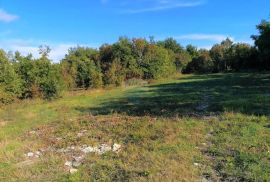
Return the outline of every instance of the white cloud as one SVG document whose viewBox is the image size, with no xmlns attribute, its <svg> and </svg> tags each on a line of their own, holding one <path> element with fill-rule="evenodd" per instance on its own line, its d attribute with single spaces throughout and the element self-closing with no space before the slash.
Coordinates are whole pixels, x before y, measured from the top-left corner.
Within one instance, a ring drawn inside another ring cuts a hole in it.
<svg viewBox="0 0 270 182">
<path fill-rule="evenodd" d="M 125 14 L 136 14 L 150 12 L 154 12 L 167 10 L 172 9 L 190 7 L 194 7 L 199 6 L 205 3 L 207 1 L 205 0 L 132 0 L 134 1 L 126 0 L 120 0 L 122 1 L 113 4 L 114 7 L 118 7 L 120 13 Z M 108 3 L 108 0 L 102 0 L 100 1 L 104 3 Z"/>
<path fill-rule="evenodd" d="M 53 60 L 54 62 L 58 62 L 65 57 L 65 56 L 68 52 L 69 48 L 74 47 L 76 47 L 76 45 L 72 44 L 60 44 L 58 45 L 50 46 L 51 50 L 50 54 L 49 55 L 49 59 Z M 29 54 L 30 53 L 32 54 L 34 58 L 38 58 L 40 57 L 39 53 L 39 49 L 38 46 L 18 46 L 14 45 L 16 46 L 11 46 L 11 50 L 14 51 L 18 51 L 23 55 L 25 56 Z"/>
<path fill-rule="evenodd" d="M 23 55 L 25 56 L 31 53 L 35 59 L 40 57 L 39 52 L 39 45 L 46 45 L 50 46 L 51 50 L 50 55 L 49 53 L 49 58 L 55 62 L 58 62 L 65 57 L 65 56 L 68 52 L 69 48 L 80 46 L 97 48 L 96 47 L 98 46 L 90 45 L 82 45 L 71 43 L 49 43 L 46 41 L 26 40 L 18 39 L 16 39 L 12 40 L 5 40 L 0 41 L 0 48 L 1 48 L 8 52 L 9 51 L 16 52 L 14 51 L 18 51 Z"/>
<path fill-rule="evenodd" d="M 180 40 L 200 40 L 209 41 L 220 42 L 226 39 L 227 38 L 231 38 L 229 39 L 234 40 L 234 38 L 227 35 L 215 34 L 189 34 L 185 35 L 176 36 L 173 38 Z"/>
<path fill-rule="evenodd" d="M 160 2 L 164 4 L 162 4 L 155 6 L 147 8 L 135 9 L 130 9 L 123 11 L 123 13 L 132 14 L 142 13 L 147 12 L 153 12 L 165 10 L 178 8 L 185 7 L 193 7 L 198 6 L 202 4 L 203 4 L 203 3 L 199 1 L 198 2 L 194 2 L 188 3 L 184 2 L 180 3 L 182 2 L 176 3 L 170 3 L 166 1 L 167 2 L 163 1 L 165 2 Z"/>
<path fill-rule="evenodd" d="M 67 54 L 69 49 L 73 47 L 77 47 L 77 45 L 75 44 L 60 44 L 58 45 L 52 46 L 51 48 L 52 50 L 49 56 L 49 58 L 57 62 L 64 58 L 66 54 Z"/>
<path fill-rule="evenodd" d="M 1 9 L 0 10 L 0 21 L 8 23 L 16 20 L 19 18 L 17 15 L 14 15 L 6 12 L 5 10 Z"/>
</svg>

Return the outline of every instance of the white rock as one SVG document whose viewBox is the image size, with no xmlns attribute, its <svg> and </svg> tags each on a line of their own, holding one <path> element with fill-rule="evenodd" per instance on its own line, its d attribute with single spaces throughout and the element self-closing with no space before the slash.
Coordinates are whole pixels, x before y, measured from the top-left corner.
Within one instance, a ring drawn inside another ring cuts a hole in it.
<svg viewBox="0 0 270 182">
<path fill-rule="evenodd" d="M 72 164 L 73 167 L 79 167 L 81 164 L 81 162 L 74 161 Z"/>
<path fill-rule="evenodd" d="M 66 149 L 62 148 L 63 149 L 58 149 L 57 152 L 62 153 L 66 152 Z"/>
<path fill-rule="evenodd" d="M 116 143 L 115 144 L 114 142 L 112 151 L 115 152 L 119 151 L 121 149 L 121 145 Z"/>
<path fill-rule="evenodd" d="M 200 166 L 200 164 L 198 163 L 194 163 L 194 166 Z"/>
<path fill-rule="evenodd" d="M 85 153 L 92 153 L 97 151 L 98 149 L 95 147 L 88 146 L 90 147 L 83 148 L 81 151 Z"/>
<path fill-rule="evenodd" d="M 68 171 L 72 174 L 73 174 L 77 172 L 79 170 L 77 169 L 72 168 Z"/>
<path fill-rule="evenodd" d="M 34 152 L 37 154 L 35 155 L 41 156 L 43 154 L 39 151 Z"/>
<path fill-rule="evenodd" d="M 72 167 L 72 162 L 70 161 L 66 161 L 65 163 L 65 167 L 66 166 Z"/>
<path fill-rule="evenodd" d="M 73 157 L 75 161 L 79 162 L 83 161 L 84 157 L 85 156 L 80 156 L 78 157 Z"/>
<path fill-rule="evenodd" d="M 68 148 L 64 149 L 66 148 L 58 149 L 57 152 L 62 153 L 66 153 L 71 151 L 71 148 L 69 146 Z"/>
<path fill-rule="evenodd" d="M 34 155 L 34 153 L 32 152 L 28 152 L 27 155 L 27 157 L 33 157 Z"/>
<path fill-rule="evenodd" d="M 106 144 L 102 144 L 101 146 L 100 144 L 99 151 L 98 153 L 100 154 L 103 154 L 112 150 L 112 147 Z"/>
</svg>

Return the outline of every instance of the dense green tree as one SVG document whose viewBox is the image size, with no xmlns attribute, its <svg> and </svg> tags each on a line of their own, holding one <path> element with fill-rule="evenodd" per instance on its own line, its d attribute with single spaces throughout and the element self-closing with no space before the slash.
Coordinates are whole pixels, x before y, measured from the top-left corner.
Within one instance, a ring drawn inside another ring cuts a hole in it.
<svg viewBox="0 0 270 182">
<path fill-rule="evenodd" d="M 180 53 L 174 55 L 175 57 L 175 63 L 177 71 L 181 72 L 181 71 L 185 69 L 189 62 L 191 62 L 192 58 L 192 56 L 186 51 L 184 51 Z"/>
<path fill-rule="evenodd" d="M 62 91 L 62 87 L 63 87 L 61 78 L 59 66 L 56 64 L 54 64 L 48 59 L 47 54 L 42 54 L 41 52 L 41 58 L 38 59 L 34 61 L 35 68 L 34 71 L 35 79 L 32 85 L 32 96 L 35 97 L 42 97 L 45 99 L 52 99 L 61 96 Z"/>
<path fill-rule="evenodd" d="M 210 56 L 209 51 L 205 50 L 201 50 L 198 57 L 193 58 L 192 60 L 183 71 L 183 73 L 212 73 L 214 70 L 214 63 Z"/>
<path fill-rule="evenodd" d="M 113 57 L 113 61 L 117 60 L 118 64 L 120 64 L 122 68 L 121 75 L 123 75 L 125 80 L 133 78 L 137 78 L 141 76 L 141 74 L 139 66 L 137 61 L 133 53 L 133 47 L 132 43 L 128 38 L 122 37 L 121 37 L 118 42 L 112 45 Z"/>
<path fill-rule="evenodd" d="M 254 69 L 256 58 L 256 51 L 253 47 L 248 44 L 242 43 L 236 43 L 238 44 L 233 44 L 229 50 L 226 55 L 227 62 L 230 67 L 233 71 L 239 71 L 242 69 Z"/>
<path fill-rule="evenodd" d="M 253 35 L 252 38 L 254 39 L 257 50 L 258 48 L 259 57 L 259 61 L 258 63 L 260 68 L 263 69 L 270 69 L 270 22 L 265 20 L 263 20 L 258 26 L 257 24 L 257 28 L 259 32 L 259 35 Z"/>
<path fill-rule="evenodd" d="M 81 88 L 86 88 L 84 89 L 101 87 L 103 83 L 102 82 L 102 76 L 99 59 L 99 54 L 97 50 L 89 48 L 77 47 L 78 48 L 74 48 L 70 49 L 68 54 L 61 62 L 61 67 L 62 79 L 64 80 L 65 84 L 68 89 Z"/>
<path fill-rule="evenodd" d="M 197 47 L 194 46 L 190 44 L 186 46 L 186 50 L 192 58 L 194 58 L 198 56 L 199 55 Z"/>
<path fill-rule="evenodd" d="M 163 48 L 156 45 L 154 45 L 150 44 L 152 45 L 148 45 L 146 49 L 146 52 L 143 59 L 144 65 L 143 69 L 144 73 L 144 78 L 147 79 L 158 79 L 166 77 L 173 74 L 176 71 L 174 62 L 173 57 L 169 52 L 169 51 Z"/>
<path fill-rule="evenodd" d="M 46 75 L 46 79 L 42 79 L 42 82 L 39 82 L 42 93 L 42 97 L 49 100 L 60 97 L 62 95 L 63 87 L 63 83 L 61 79 L 59 64 L 52 64 L 51 66 L 50 64 L 50 69 L 48 70 L 48 74 Z"/>
<path fill-rule="evenodd" d="M 48 57 L 50 52 L 51 52 L 51 48 L 49 46 L 45 45 L 41 45 L 40 47 L 39 45 L 39 55 L 40 53 L 41 57 L 46 58 Z"/>
<path fill-rule="evenodd" d="M 33 97 L 33 94 L 32 89 L 34 85 L 36 77 L 35 63 L 33 59 L 31 54 L 25 57 L 23 56 L 18 52 L 16 52 L 15 55 L 15 59 L 16 63 L 13 65 L 15 65 L 17 74 L 19 75 L 22 81 L 22 98 L 29 98 Z"/>
<path fill-rule="evenodd" d="M 240 43 L 235 44 L 228 38 L 220 43 L 213 46 L 210 51 L 201 49 L 200 51 L 192 45 L 188 45 L 184 49 L 174 38 L 168 38 L 163 41 L 155 42 L 153 37 L 150 37 L 150 42 L 143 38 L 139 38 L 129 39 L 121 36 L 115 44 L 104 44 L 98 50 L 85 47 L 81 47 L 71 48 L 66 56 L 60 63 L 54 63 L 48 58 L 51 50 L 48 46 L 39 46 L 40 59 L 34 59 L 32 55 L 23 56 L 17 51 L 14 56 L 10 51 L 7 55 L 3 50 L 0 50 L 0 103 L 7 103 L 18 98 L 32 98 L 41 97 L 47 99 L 52 99 L 60 96 L 63 88 L 70 90 L 84 88 L 82 89 L 95 88 L 109 85 L 118 86 L 130 79 L 156 79 L 165 78 L 170 76 L 177 72 L 190 73 L 207 73 L 229 71 L 239 71 L 243 69 L 270 69 L 270 23 L 266 21 L 262 21 L 257 27 L 260 34 L 252 37 L 255 41 L 255 47 L 246 44 Z"/>
<path fill-rule="evenodd" d="M 122 80 L 122 79 L 124 72 L 121 68 L 122 68 L 120 61 L 119 59 L 116 63 L 116 59 L 114 57 L 113 50 L 113 46 L 111 45 L 105 44 L 100 47 L 100 60 L 101 68 L 103 75 L 103 81 L 105 85 L 112 85 L 116 84 L 117 81 L 115 80 Z M 116 78 L 117 75 L 121 75 L 121 78 Z M 117 74 L 114 72 L 119 71 Z"/>
<path fill-rule="evenodd" d="M 174 52 L 175 53 L 181 53 L 184 49 L 175 39 L 171 38 L 168 38 L 163 41 L 159 41 L 157 44 L 157 45 L 165 48 L 166 49 L 168 49 Z"/>
<path fill-rule="evenodd" d="M 146 54 L 147 48 L 149 45 L 149 43 L 144 39 L 139 38 L 137 39 L 134 38 L 132 41 L 132 52 L 136 61 L 138 68 L 138 77 L 141 78 L 143 77 L 143 74 L 144 70 L 143 70 L 146 66 L 143 59 L 144 59 L 144 55 Z"/>
<path fill-rule="evenodd" d="M 21 80 L 17 74 L 16 73 L 14 67 L 10 61 L 8 59 L 6 53 L 2 50 L 0 50 L 0 104 L 3 103 L 9 103 L 21 96 L 22 90 L 22 84 Z"/>
<path fill-rule="evenodd" d="M 226 56 L 227 56 L 228 52 L 229 52 L 231 47 L 232 47 L 233 43 L 228 37 L 227 39 L 223 41 L 219 44 L 214 45 L 210 51 L 210 53 L 211 57 L 214 62 L 214 71 L 217 72 L 227 71 L 230 70 L 230 66 L 228 62 L 229 61 Z"/>
</svg>

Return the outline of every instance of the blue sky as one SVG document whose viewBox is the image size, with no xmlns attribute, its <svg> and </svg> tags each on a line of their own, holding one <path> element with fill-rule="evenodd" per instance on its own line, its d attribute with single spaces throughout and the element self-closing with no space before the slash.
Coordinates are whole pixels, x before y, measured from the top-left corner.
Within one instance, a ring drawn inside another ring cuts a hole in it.
<svg viewBox="0 0 270 182">
<path fill-rule="evenodd" d="M 183 46 L 190 43 L 202 48 L 207 48 L 227 37 L 231 37 L 234 41 L 252 43 L 249 35 L 257 33 L 255 25 L 259 23 L 262 19 L 268 19 L 270 14 L 270 0 L 42 0 L 0 0 L 0 47 L 4 49 L 13 51 L 18 50 L 25 54 L 30 52 L 37 56 L 37 46 L 47 44 L 52 48 L 51 59 L 57 61 L 63 57 L 69 48 L 78 45 L 94 47 L 98 47 L 103 43 L 111 43 L 117 41 L 119 36 L 138 37 L 145 37 L 154 36 L 156 40 L 163 39 L 167 37 L 175 37 Z"/>
</svg>

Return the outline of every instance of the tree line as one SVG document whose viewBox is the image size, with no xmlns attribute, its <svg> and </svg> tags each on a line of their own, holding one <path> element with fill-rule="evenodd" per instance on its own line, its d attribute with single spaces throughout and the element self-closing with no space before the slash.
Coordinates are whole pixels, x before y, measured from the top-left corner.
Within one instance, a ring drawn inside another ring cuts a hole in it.
<svg viewBox="0 0 270 182">
<path fill-rule="evenodd" d="M 136 38 L 130 39 L 122 36 L 115 44 L 104 44 L 99 49 L 95 49 L 86 47 L 79 47 L 71 48 L 65 58 L 58 63 L 53 63 L 48 57 L 50 52 L 50 48 L 46 46 L 40 46 L 40 58 L 36 59 L 30 54 L 25 57 L 18 52 L 13 54 L 0 50 L 0 104 L 10 103 L 17 99 L 41 98 L 46 99 L 53 99 L 59 97 L 64 90 L 97 88 L 107 86 L 119 86 L 124 83 L 131 80 L 148 80 L 165 78 L 180 72 L 185 73 L 212 73 L 247 70 L 270 70 L 270 22 L 263 20 L 257 27 L 260 35 L 252 35 L 254 42 L 254 46 L 244 43 L 234 43 L 228 38 L 220 43 L 215 45 L 209 50 L 203 49 L 199 49 L 192 45 L 182 46 L 173 38 L 169 38 L 162 41 L 154 41 L 153 36 L 148 40 L 141 38 Z"/>
</svg>

